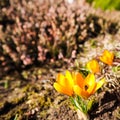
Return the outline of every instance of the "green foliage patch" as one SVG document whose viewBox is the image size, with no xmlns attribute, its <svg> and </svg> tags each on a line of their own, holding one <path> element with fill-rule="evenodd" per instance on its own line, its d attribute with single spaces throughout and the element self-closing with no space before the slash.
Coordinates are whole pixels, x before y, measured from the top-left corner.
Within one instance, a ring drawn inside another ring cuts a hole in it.
<svg viewBox="0 0 120 120">
<path fill-rule="evenodd" d="M 120 0 L 103 0 L 105 1 L 101 0 L 88 0 L 86 1 L 90 3 L 96 8 L 100 8 L 104 10 L 108 10 L 106 9 L 111 10 L 120 10 Z"/>
</svg>

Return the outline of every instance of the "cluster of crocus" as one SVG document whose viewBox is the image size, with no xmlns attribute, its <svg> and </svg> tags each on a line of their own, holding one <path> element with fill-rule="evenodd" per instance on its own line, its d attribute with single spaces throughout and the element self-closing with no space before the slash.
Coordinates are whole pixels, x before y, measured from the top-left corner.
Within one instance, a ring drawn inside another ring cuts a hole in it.
<svg viewBox="0 0 120 120">
<path fill-rule="evenodd" d="M 109 50 L 104 50 L 102 54 L 99 58 L 100 61 L 110 66 L 112 66 L 114 58 L 114 56 L 113 52 L 107 51 Z M 87 64 L 86 67 L 90 72 L 96 74 L 94 73 L 99 73 L 101 69 L 99 64 L 97 60 L 93 59 L 94 60 L 90 60 Z"/>
<path fill-rule="evenodd" d="M 95 74 L 100 72 L 101 68 L 98 61 L 94 59 L 90 61 L 86 64 L 86 68 L 90 71 L 87 76 L 85 76 L 81 73 L 77 72 L 71 72 L 67 70 L 65 74 L 66 75 L 64 75 L 60 73 L 57 75 L 57 79 L 55 83 L 54 84 L 54 88 L 59 92 L 67 95 L 73 97 L 73 100 L 77 100 L 75 99 L 74 98 L 76 95 L 83 99 L 80 99 L 80 100 L 84 99 L 85 100 L 87 99 L 93 94 L 100 88 L 102 87 L 102 86 L 105 82 L 105 78 L 100 79 L 102 80 L 96 81 L 96 79 Z M 105 50 L 99 58 L 100 61 L 108 65 L 112 65 L 113 64 L 114 54 L 111 52 L 107 50 Z M 75 101 L 75 103 L 76 105 L 76 102 L 80 102 L 79 101 Z M 85 111 L 83 110 L 82 110 L 83 112 Z M 81 103 L 83 103 L 82 101 Z"/>
<path fill-rule="evenodd" d="M 74 94 L 78 95 L 86 99 L 87 98 L 91 95 L 95 93 L 103 84 L 105 80 L 103 79 L 97 82 L 96 83 L 94 74 L 90 73 L 86 78 L 83 78 L 82 74 L 81 74 L 78 72 L 74 73 L 76 72 L 71 73 L 70 71 L 66 71 L 66 74 L 64 75 L 60 73 L 57 76 L 57 82 L 54 83 L 54 88 L 61 93 L 71 96 L 74 96 Z"/>
</svg>

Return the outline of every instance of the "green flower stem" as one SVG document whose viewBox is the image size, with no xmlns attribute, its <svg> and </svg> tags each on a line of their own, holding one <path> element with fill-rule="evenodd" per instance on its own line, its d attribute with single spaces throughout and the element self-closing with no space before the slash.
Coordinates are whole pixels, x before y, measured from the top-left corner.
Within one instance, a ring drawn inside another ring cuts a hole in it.
<svg viewBox="0 0 120 120">
<path fill-rule="evenodd" d="M 72 97 L 70 98 L 74 106 L 81 111 L 86 114 L 87 114 L 87 106 L 84 100 L 79 96 L 74 96 L 76 97 Z"/>
</svg>

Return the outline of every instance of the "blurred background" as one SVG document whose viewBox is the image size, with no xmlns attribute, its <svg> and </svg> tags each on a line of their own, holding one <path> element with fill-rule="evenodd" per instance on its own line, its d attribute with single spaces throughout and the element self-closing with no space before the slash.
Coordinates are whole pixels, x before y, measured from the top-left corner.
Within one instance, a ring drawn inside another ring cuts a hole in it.
<svg viewBox="0 0 120 120">
<path fill-rule="evenodd" d="M 116 50 L 120 51 L 120 0 L 0 0 L 0 120 L 78 120 L 75 110 L 68 106 L 69 103 L 65 104 L 66 99 L 67 97 L 57 93 L 52 86 L 54 81 L 55 81 L 56 73 L 65 71 L 67 69 L 73 70 L 73 69 L 77 70 L 86 62 L 92 58 L 97 56 L 104 49 Z M 99 120 L 103 119 L 110 120 L 118 120 L 120 110 L 118 106 L 119 101 L 115 95 L 115 93 L 109 94 L 104 93 L 103 98 L 106 94 L 106 98 L 112 95 L 112 100 L 112 108 L 109 108 L 109 101 L 105 99 L 103 103 L 106 102 L 108 105 L 104 104 L 101 108 L 102 101 L 99 104 L 91 114 L 92 120 Z M 117 90 L 113 89 L 110 91 L 119 91 L 119 86 Z M 120 52 L 117 57 L 120 58 Z M 118 115 L 118 118 L 113 116 Z M 116 101 L 113 101 L 114 97 Z M 107 105 L 107 108 L 103 107 Z"/>
<path fill-rule="evenodd" d="M 69 62 L 77 56 L 75 55 L 81 51 L 80 44 L 84 43 L 88 39 L 97 37 L 101 33 L 105 32 L 104 29 L 111 33 L 116 33 L 116 27 L 117 23 L 111 23 L 108 21 L 106 26 L 105 20 L 103 18 L 100 22 L 99 17 L 102 12 L 98 12 L 96 17 L 94 8 L 99 10 L 101 9 L 106 11 L 110 11 L 115 10 L 119 11 L 120 7 L 120 0 L 114 0 L 116 1 L 108 0 L 104 1 L 100 0 L 58 0 L 60 1 L 52 0 L 20 0 L 22 1 L 14 0 L 2 0 L 0 3 L 0 72 L 0 76 L 4 75 L 7 72 L 14 70 L 18 70 L 19 72 L 23 69 L 30 67 L 33 65 L 43 65 L 47 63 L 52 64 L 56 64 L 56 60 L 62 60 L 56 65 L 59 67 L 61 66 L 61 62 L 66 61 L 64 62 Z M 113 16 L 114 19 L 114 13 Z"/>
</svg>

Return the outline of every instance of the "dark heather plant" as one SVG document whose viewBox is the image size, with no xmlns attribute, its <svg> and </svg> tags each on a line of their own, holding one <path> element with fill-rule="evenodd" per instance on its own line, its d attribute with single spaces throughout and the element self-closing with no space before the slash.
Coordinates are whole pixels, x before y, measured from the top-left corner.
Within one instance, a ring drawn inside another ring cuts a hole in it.
<svg viewBox="0 0 120 120">
<path fill-rule="evenodd" d="M 19 70 L 23 69 L 29 66 L 37 64 L 43 64 L 47 62 L 51 63 L 57 60 L 63 60 L 63 62 L 67 58 L 71 60 L 75 58 L 77 53 L 80 52 L 79 44 L 83 43 L 89 37 L 93 38 L 94 37 L 101 33 L 102 27 L 105 23 L 105 19 L 102 19 L 103 25 L 100 24 L 98 17 L 93 15 L 87 14 L 88 8 L 86 7 L 82 7 L 75 1 L 71 4 L 67 3 L 67 1 L 63 0 L 58 1 L 54 0 L 20 0 L 22 1 L 14 0 L 7 0 L 7 2 L 3 2 L 0 5 L 0 61 L 0 76 L 9 71 L 14 69 Z"/>
</svg>

